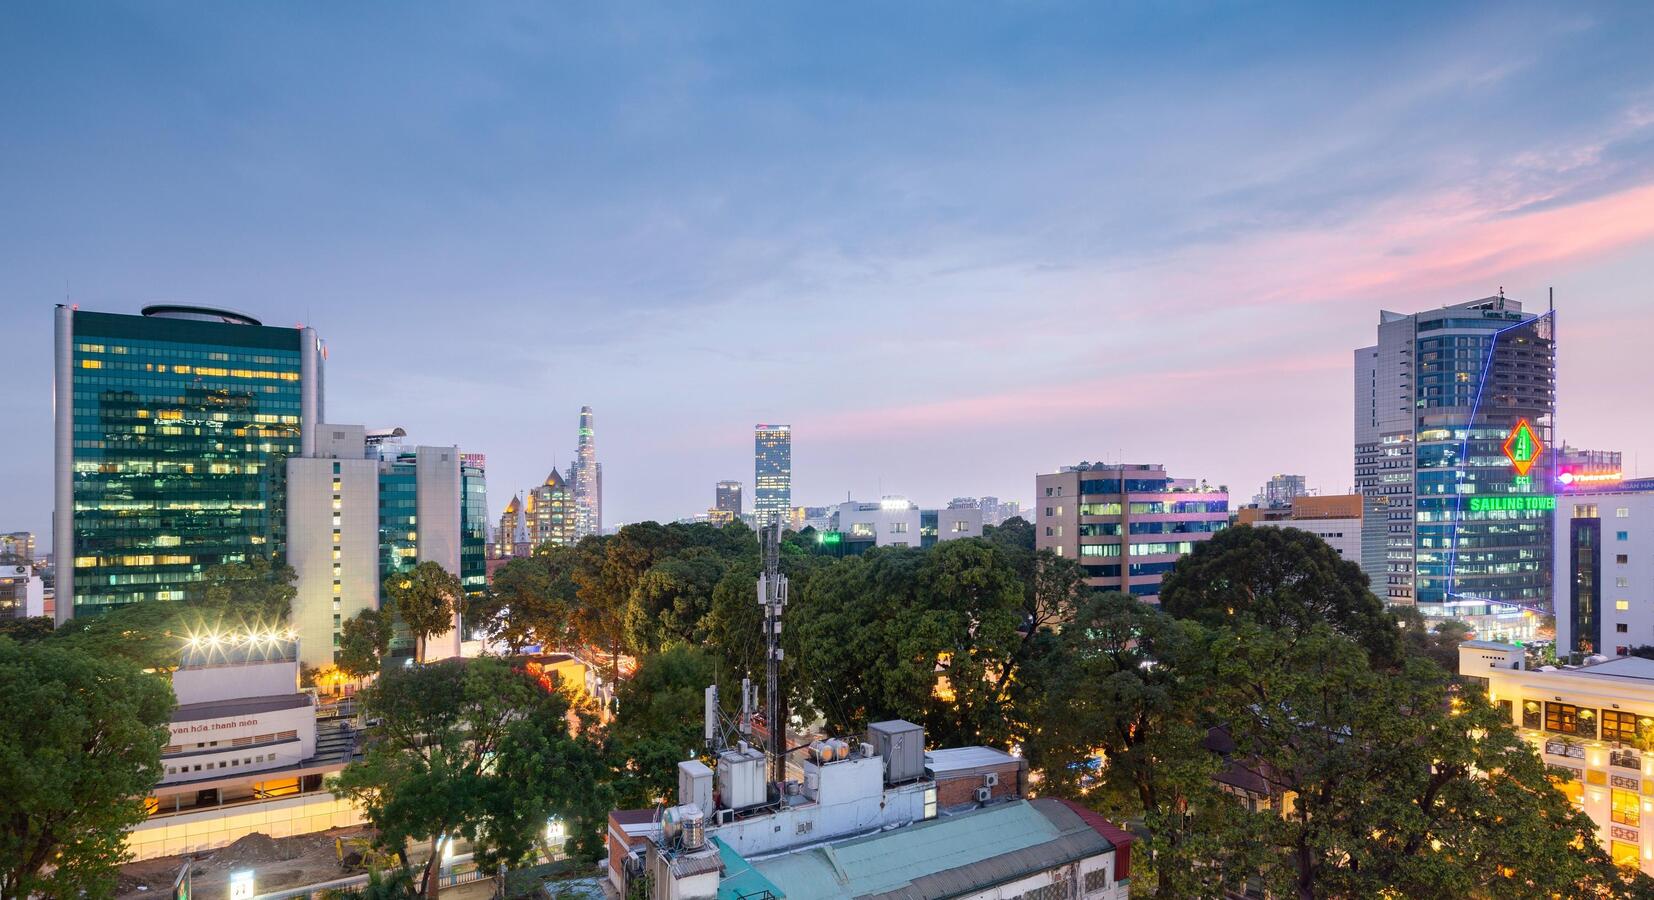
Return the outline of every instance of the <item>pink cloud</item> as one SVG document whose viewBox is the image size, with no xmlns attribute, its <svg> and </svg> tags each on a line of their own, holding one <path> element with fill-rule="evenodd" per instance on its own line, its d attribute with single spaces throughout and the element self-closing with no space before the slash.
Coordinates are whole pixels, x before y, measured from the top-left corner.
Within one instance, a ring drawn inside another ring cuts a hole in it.
<svg viewBox="0 0 1654 900">
<path fill-rule="evenodd" d="M 1654 184 L 1570 205 L 1511 214 L 1488 211 L 1466 193 L 1453 192 L 1391 205 L 1347 227 L 1335 230 L 1264 235 L 1222 250 L 1204 260 L 1177 260 L 1177 272 L 1161 280 L 1170 297 L 1209 297 L 1214 284 L 1225 284 L 1227 292 L 1255 305 L 1318 302 L 1334 299 L 1386 299 L 1411 293 L 1425 293 L 1477 283 L 1493 284 L 1518 272 L 1595 257 L 1654 237 Z"/>
<path fill-rule="evenodd" d="M 1183 405 L 1198 409 L 1211 401 L 1215 392 L 1252 391 L 1260 379 L 1339 372 L 1349 366 L 1349 353 L 1313 352 L 1267 358 L 1235 365 L 1151 371 L 1136 367 L 1125 373 L 948 399 L 842 411 L 812 418 L 807 425 L 812 437 L 826 440 L 877 435 L 945 432 L 965 426 L 1048 423 L 1080 420 L 1091 414 Z"/>
</svg>

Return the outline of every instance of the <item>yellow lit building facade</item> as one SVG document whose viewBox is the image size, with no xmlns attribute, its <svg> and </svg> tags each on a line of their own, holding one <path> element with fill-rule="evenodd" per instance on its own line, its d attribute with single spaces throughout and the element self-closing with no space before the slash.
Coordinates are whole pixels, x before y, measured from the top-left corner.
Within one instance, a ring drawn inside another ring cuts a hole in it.
<svg viewBox="0 0 1654 900">
<path fill-rule="evenodd" d="M 1509 715 L 1511 724 L 1534 745 L 1552 771 L 1554 784 L 1597 823 L 1599 840 L 1617 862 L 1654 875 L 1654 751 L 1654 690 L 1654 660 L 1626 656 L 1576 668 L 1523 669 L 1524 650 L 1516 645 L 1485 641 L 1469 641 L 1460 645 L 1459 673 L 1485 689 L 1490 700 Z"/>
</svg>

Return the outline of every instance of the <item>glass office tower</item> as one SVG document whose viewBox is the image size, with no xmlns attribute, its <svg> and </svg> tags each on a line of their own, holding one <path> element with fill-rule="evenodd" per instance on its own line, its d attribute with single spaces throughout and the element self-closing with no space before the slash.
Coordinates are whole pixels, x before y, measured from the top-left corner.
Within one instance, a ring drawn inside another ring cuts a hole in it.
<svg viewBox="0 0 1654 900">
<path fill-rule="evenodd" d="M 755 485 L 754 508 L 756 523 L 759 527 L 769 524 L 779 523 L 785 526 L 791 515 L 791 485 L 790 425 L 759 425 L 755 429 Z"/>
<path fill-rule="evenodd" d="M 92 312 L 61 305 L 56 309 L 54 554 L 57 561 L 57 614 L 58 621 L 145 599 L 179 599 L 211 566 L 283 551 L 285 458 L 302 453 L 321 415 L 324 348 L 312 329 L 270 327 L 239 313 L 200 307 L 151 305 L 139 316 Z"/>
<path fill-rule="evenodd" d="M 1554 315 L 1525 313 L 1518 302 L 1497 296 L 1416 314 L 1382 313 L 1378 345 L 1355 352 L 1356 480 L 1363 494 L 1384 498 L 1389 537 L 1386 583 L 1373 588 L 1395 602 L 1416 603 L 1428 619 L 1464 618 L 1484 637 L 1524 637 L 1551 601 L 1552 422 L 1554 415 Z"/>
<path fill-rule="evenodd" d="M 486 460 L 483 454 L 461 453 L 460 458 L 461 492 L 460 527 L 461 541 L 461 558 L 459 576 L 468 597 L 477 599 L 487 589 L 486 556 L 488 541 L 488 520 L 486 494 Z"/>
</svg>

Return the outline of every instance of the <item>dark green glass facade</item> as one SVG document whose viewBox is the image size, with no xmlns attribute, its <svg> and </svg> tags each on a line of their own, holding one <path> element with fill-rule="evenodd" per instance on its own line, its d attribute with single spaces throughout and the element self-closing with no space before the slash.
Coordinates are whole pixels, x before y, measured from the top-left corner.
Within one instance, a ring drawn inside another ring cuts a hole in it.
<svg viewBox="0 0 1654 900">
<path fill-rule="evenodd" d="M 480 598 L 487 586 L 486 559 L 488 536 L 486 487 L 484 462 L 481 455 L 461 454 L 461 499 L 460 522 L 461 546 L 461 568 L 459 576 L 467 598 Z M 461 617 L 466 636 L 471 637 L 470 624 Z"/>
<path fill-rule="evenodd" d="M 383 584 L 392 574 L 413 569 L 418 563 L 417 502 L 417 476 L 411 455 L 405 463 L 389 462 L 381 465 L 379 481 L 380 579 L 380 609 L 395 612 L 396 604 L 384 591 Z M 399 657 L 413 655 L 413 644 L 398 615 L 392 654 Z"/>
<path fill-rule="evenodd" d="M 284 459 L 301 452 L 301 333 L 298 329 L 75 311 L 69 360 L 72 401 L 72 454 L 67 461 L 72 481 L 73 615 L 81 615 L 144 599 L 178 599 L 213 565 L 282 552 Z"/>
</svg>

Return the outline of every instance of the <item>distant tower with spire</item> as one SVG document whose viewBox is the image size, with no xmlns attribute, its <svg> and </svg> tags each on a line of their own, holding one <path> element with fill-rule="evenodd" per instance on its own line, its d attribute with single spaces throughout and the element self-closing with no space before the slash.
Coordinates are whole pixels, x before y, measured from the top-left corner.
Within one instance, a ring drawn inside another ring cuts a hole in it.
<svg viewBox="0 0 1654 900">
<path fill-rule="evenodd" d="M 576 540 L 589 535 L 602 534 L 602 510 L 601 469 L 596 457 L 595 437 L 593 425 L 593 412 L 591 406 L 582 406 L 580 413 L 577 452 L 572 474 Z"/>
</svg>

